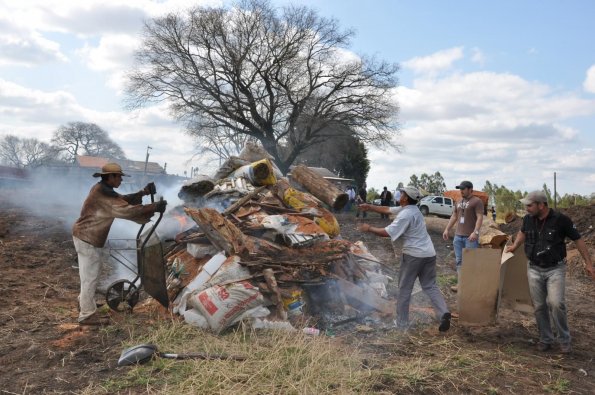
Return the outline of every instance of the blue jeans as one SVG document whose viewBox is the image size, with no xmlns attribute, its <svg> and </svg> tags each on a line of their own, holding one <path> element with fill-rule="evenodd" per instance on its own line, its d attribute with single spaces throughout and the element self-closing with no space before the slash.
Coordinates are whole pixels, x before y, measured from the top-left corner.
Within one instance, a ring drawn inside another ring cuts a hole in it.
<svg viewBox="0 0 595 395">
<path fill-rule="evenodd" d="M 468 240 L 468 236 L 454 235 L 453 245 L 455 254 L 456 264 L 457 273 L 460 273 L 461 266 L 462 264 L 462 260 L 463 248 L 479 248 L 479 240 L 472 242 Z"/>
<path fill-rule="evenodd" d="M 550 315 L 556 329 L 559 344 L 569 344 L 571 340 L 568 326 L 565 302 L 565 279 L 566 265 L 563 263 L 551 268 L 541 268 L 529 265 L 528 272 L 528 279 L 530 292 L 534 307 L 534 312 L 539 332 L 540 342 L 551 345 L 554 341 L 554 335 L 552 331 L 550 320 Z"/>
</svg>

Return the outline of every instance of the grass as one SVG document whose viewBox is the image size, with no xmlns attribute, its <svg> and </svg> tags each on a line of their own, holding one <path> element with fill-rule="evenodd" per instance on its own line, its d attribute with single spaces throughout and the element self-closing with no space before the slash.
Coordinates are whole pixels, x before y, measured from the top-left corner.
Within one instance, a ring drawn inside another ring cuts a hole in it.
<svg viewBox="0 0 595 395">
<path fill-rule="evenodd" d="M 140 333 L 133 322 L 125 322 L 131 337 L 121 348 L 143 343 L 155 343 L 165 352 L 195 352 L 242 355 L 247 357 L 247 361 L 217 360 L 174 360 L 157 358 L 144 365 L 118 368 L 118 373 L 107 381 L 89 386 L 83 394 L 115 393 L 238 394 L 295 394 L 420 393 L 440 394 L 455 393 L 568 393 L 576 389 L 567 371 L 558 360 L 536 354 L 530 349 L 514 343 L 499 345 L 497 341 L 477 339 L 470 340 L 455 328 L 445 336 L 427 329 L 405 333 L 395 331 L 377 332 L 369 334 L 347 334 L 336 338 L 306 336 L 300 332 L 254 331 L 244 326 L 217 336 L 174 320 L 158 319 Z"/>
<path fill-rule="evenodd" d="M 566 379 L 562 378 L 558 378 L 558 379 L 554 381 L 544 385 L 543 388 L 546 391 L 550 393 L 557 393 L 564 394 L 570 392 L 570 381 Z"/>
<path fill-rule="evenodd" d="M 438 286 L 443 287 L 449 287 L 457 284 L 457 275 L 448 275 L 440 274 L 442 275 L 438 275 L 436 279 Z"/>
<path fill-rule="evenodd" d="M 211 354 L 233 354 L 247 357 L 246 361 L 218 360 L 176 360 L 157 358 L 144 365 L 119 368 L 122 374 L 99 385 L 90 386 L 84 393 L 100 393 L 131 392 L 192 394 L 197 393 L 240 393 L 245 394 L 268 393 L 300 394 L 305 393 L 366 393 L 372 391 L 369 369 L 364 368 L 357 349 L 345 349 L 336 340 L 322 336 L 313 337 L 297 332 L 263 331 L 255 332 L 245 326 L 218 337 L 185 324 L 173 321 L 161 321 L 156 323 L 149 336 L 133 337 L 123 348 L 142 343 L 152 343 L 158 345 L 163 352 L 201 352 Z"/>
</svg>

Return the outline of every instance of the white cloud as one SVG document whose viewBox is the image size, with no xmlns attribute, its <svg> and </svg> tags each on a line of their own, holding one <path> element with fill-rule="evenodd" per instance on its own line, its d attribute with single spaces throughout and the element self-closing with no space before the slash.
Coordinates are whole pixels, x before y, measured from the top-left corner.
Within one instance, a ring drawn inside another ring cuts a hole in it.
<svg viewBox="0 0 595 395">
<path fill-rule="evenodd" d="M 127 67 L 131 64 L 133 54 L 139 44 L 139 40 L 132 36 L 118 34 L 116 35 L 105 35 L 101 38 L 98 46 L 94 47 L 87 44 L 77 52 L 83 59 L 85 63 L 90 69 L 98 71 L 112 71 L 121 69 Z"/>
<path fill-rule="evenodd" d="M 401 110 L 402 135 L 398 142 L 405 146 L 402 154 L 384 152 L 372 149 L 370 153 L 372 164 L 368 185 L 377 188 L 385 185 L 395 187 L 398 182 L 408 182 L 410 175 L 415 174 L 442 172 L 449 189 L 464 179 L 471 179 L 480 190 L 486 180 L 515 189 L 528 190 L 540 188 L 544 183 L 553 184 L 550 179 L 555 171 L 574 189 L 561 192 L 592 193 L 584 179 L 595 172 L 594 150 L 583 148 L 593 144 L 593 136 L 564 122 L 580 117 L 593 117 L 595 113 L 595 100 L 588 100 L 570 92 L 555 91 L 546 84 L 526 80 L 510 73 L 480 72 L 470 73 L 452 72 L 439 78 L 429 75 L 414 80 L 411 87 L 399 87 L 396 92 Z"/>
<path fill-rule="evenodd" d="M 428 56 L 420 57 L 416 57 L 402 63 L 404 67 L 410 69 L 414 72 L 420 74 L 425 73 L 432 74 L 436 72 L 450 68 L 455 61 L 463 58 L 463 47 L 455 47 L 448 49 L 439 51 Z"/>
<path fill-rule="evenodd" d="M 584 90 L 591 93 L 595 93 L 595 65 L 592 65 L 587 71 L 586 79 L 585 80 L 583 84 L 583 86 Z"/>
<path fill-rule="evenodd" d="M 28 28 L 27 26 L 20 26 L 7 19 L 5 13 L 4 16 L 0 16 L 0 55 L 0 66 L 12 65 L 31 66 L 42 63 L 57 61 L 67 61 L 67 57 L 61 52 L 59 43 L 45 38 L 37 32 Z"/>
<path fill-rule="evenodd" d="M 486 57 L 480 49 L 476 47 L 472 49 L 472 54 L 471 61 L 475 63 L 477 63 L 481 66 L 484 66 L 486 61 Z"/>
</svg>

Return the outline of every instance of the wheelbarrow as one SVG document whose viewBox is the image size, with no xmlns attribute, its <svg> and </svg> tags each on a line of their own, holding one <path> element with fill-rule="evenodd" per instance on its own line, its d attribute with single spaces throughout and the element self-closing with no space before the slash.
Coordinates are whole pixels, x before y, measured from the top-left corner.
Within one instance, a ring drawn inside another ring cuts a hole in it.
<svg viewBox="0 0 595 395">
<path fill-rule="evenodd" d="M 165 265 L 163 258 L 163 247 L 161 242 L 154 232 L 164 216 L 160 212 L 157 221 L 143 234 L 146 223 L 142 225 L 138 232 L 135 241 L 136 249 L 136 269 L 133 264 L 122 251 L 131 248 L 110 248 L 110 256 L 133 273 L 136 277 L 131 280 L 123 279 L 115 281 L 108 286 L 106 292 L 106 303 L 113 311 L 131 311 L 139 300 L 141 288 L 162 305 L 167 308 L 169 304 L 166 284 Z M 154 203 L 154 194 L 156 190 L 153 183 L 151 190 L 151 202 Z"/>
</svg>

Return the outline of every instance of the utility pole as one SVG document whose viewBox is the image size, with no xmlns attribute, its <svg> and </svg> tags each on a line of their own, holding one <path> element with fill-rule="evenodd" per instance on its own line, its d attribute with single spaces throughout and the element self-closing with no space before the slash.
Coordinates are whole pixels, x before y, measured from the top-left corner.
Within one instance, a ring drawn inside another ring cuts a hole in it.
<svg viewBox="0 0 595 395">
<path fill-rule="evenodd" d="M 554 209 L 557 209 L 557 201 L 556 197 L 557 193 L 556 176 L 556 172 L 554 172 L 554 195 L 553 197 Z"/>
<path fill-rule="evenodd" d="M 147 181 L 147 168 L 149 156 L 149 150 L 153 148 L 149 146 L 147 146 L 146 156 L 144 170 L 143 182 L 146 183 Z"/>
<path fill-rule="evenodd" d="M 149 156 L 149 150 L 153 148 L 149 146 L 147 146 L 146 156 L 144 170 L 144 176 L 146 177 L 147 172 L 147 168 Z"/>
</svg>

